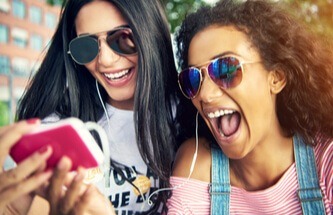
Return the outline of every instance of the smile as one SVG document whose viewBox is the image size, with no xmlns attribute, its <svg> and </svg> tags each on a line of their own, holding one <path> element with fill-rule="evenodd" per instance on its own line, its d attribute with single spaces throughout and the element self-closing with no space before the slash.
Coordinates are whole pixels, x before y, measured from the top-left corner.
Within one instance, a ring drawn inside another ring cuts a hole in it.
<svg viewBox="0 0 333 215">
<path fill-rule="evenodd" d="M 103 73 L 105 77 L 109 79 L 110 80 L 115 80 L 120 79 L 127 75 L 128 74 L 130 70 L 128 69 L 126 70 L 124 70 L 120 72 L 116 73 Z"/>
<path fill-rule="evenodd" d="M 236 111 L 230 110 L 218 110 L 220 111 L 216 111 L 212 113 L 213 112 L 209 113 L 208 112 L 208 117 L 212 119 L 213 118 L 217 118 L 221 116 L 223 116 L 228 114 L 232 114 Z"/>
<path fill-rule="evenodd" d="M 234 110 L 227 109 L 223 109 L 221 110 L 217 110 L 213 112 L 210 112 L 206 113 L 207 116 L 210 120 L 214 128 L 215 133 L 219 134 L 223 137 L 229 137 L 236 133 L 239 127 L 240 123 L 240 113 Z"/>
</svg>

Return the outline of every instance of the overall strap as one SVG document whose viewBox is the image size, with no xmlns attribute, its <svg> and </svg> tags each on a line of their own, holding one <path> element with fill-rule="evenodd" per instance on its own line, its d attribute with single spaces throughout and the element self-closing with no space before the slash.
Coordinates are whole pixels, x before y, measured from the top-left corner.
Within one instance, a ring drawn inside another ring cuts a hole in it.
<svg viewBox="0 0 333 215">
<path fill-rule="evenodd" d="M 212 177 L 209 192 L 211 196 L 211 215 L 228 215 L 230 208 L 229 203 L 230 205 L 230 194 L 231 188 L 230 184 L 229 163 L 229 159 L 225 156 L 220 148 L 215 147 L 211 147 L 212 161 Z"/>
<path fill-rule="evenodd" d="M 304 215 L 317 214 L 317 215 L 321 214 L 325 214 L 325 210 L 323 202 L 323 199 L 319 183 L 315 160 L 314 151 L 312 147 L 304 143 L 303 139 L 296 134 L 293 138 L 294 145 L 294 149 L 296 168 L 298 179 L 299 188 L 298 192 L 298 196 L 300 200 L 302 209 Z"/>
</svg>

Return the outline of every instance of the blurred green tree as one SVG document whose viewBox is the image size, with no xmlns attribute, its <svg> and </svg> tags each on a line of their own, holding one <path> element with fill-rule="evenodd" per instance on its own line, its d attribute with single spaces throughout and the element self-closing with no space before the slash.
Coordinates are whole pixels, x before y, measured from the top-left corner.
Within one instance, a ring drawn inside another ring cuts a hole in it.
<svg viewBox="0 0 333 215">
<path fill-rule="evenodd" d="M 276 1 L 281 1 L 286 3 L 290 5 L 289 9 L 299 18 L 309 24 L 318 32 L 323 35 L 333 38 L 333 0 L 273 0 Z M 200 7 L 207 4 L 205 0 L 160 0 L 164 4 L 170 26 L 171 31 L 175 32 L 177 28 L 186 15 L 187 14 L 198 9 Z M 64 0 L 47 0 L 48 3 L 52 5 L 61 5 Z"/>
<path fill-rule="evenodd" d="M 176 28 L 180 25 L 182 21 L 188 13 L 190 13 L 196 10 L 202 6 L 207 4 L 202 0 L 162 0 L 163 5 L 164 4 L 167 16 L 170 26 L 171 31 L 175 33 Z"/>
<path fill-rule="evenodd" d="M 7 104 L 5 102 L 1 101 L 0 102 L 0 126 L 8 125 L 9 123 L 9 108 Z"/>
</svg>

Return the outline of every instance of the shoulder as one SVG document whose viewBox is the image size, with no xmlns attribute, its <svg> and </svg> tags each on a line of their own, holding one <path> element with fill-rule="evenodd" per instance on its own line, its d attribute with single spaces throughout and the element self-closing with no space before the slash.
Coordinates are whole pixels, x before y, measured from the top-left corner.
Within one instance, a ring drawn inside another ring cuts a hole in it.
<svg viewBox="0 0 333 215">
<path fill-rule="evenodd" d="M 173 169 L 172 175 L 174 176 L 187 178 L 189 176 L 192 163 L 196 149 L 196 138 L 191 138 L 182 143 L 177 153 L 174 164 Z M 202 181 L 210 182 L 211 157 L 210 150 L 210 146 L 207 140 L 203 138 L 198 138 L 198 153 L 195 161 L 195 165 L 191 177 L 192 179 L 196 179 Z"/>
</svg>

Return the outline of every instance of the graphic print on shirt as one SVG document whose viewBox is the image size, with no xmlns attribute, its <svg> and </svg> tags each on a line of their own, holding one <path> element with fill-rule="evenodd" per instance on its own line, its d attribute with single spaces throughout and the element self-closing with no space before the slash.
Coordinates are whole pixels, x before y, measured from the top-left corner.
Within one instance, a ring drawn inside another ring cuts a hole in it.
<svg viewBox="0 0 333 215">
<path fill-rule="evenodd" d="M 109 117 L 109 120 L 104 113 L 103 117 L 98 122 L 104 129 L 106 131 L 109 144 L 111 164 L 110 177 L 110 187 L 105 188 L 105 183 L 99 181 L 97 185 L 100 190 L 110 201 L 119 215 L 143 214 L 141 213 L 148 210 L 151 207 L 144 199 L 148 198 L 150 194 L 159 189 L 159 180 L 155 174 L 149 169 L 140 154 L 136 137 L 135 124 L 133 116 L 134 112 L 130 110 L 122 110 L 115 108 L 108 104 L 106 104 L 107 113 Z M 130 181 L 134 183 L 136 179 L 140 180 L 139 175 L 150 179 L 150 187 L 142 198 L 132 184 L 127 181 Z M 115 171 L 115 167 L 119 167 L 120 171 Z M 155 195 L 151 198 L 154 199 Z"/>
<path fill-rule="evenodd" d="M 140 213 L 148 210 L 150 206 L 148 205 L 146 201 L 150 194 L 157 190 L 159 186 L 159 181 L 157 176 L 148 168 L 145 174 L 141 173 L 136 170 L 135 166 L 129 167 L 125 166 L 117 171 L 113 168 L 111 169 L 110 174 L 110 190 L 108 193 L 108 198 L 116 210 L 116 214 L 123 215 L 140 214 Z M 150 180 L 148 181 L 143 181 L 144 184 L 141 186 L 141 190 L 142 196 L 140 193 L 130 182 L 135 183 L 136 179 L 143 180 Z M 149 188 L 145 189 L 146 182 L 150 184 Z M 126 176 L 127 180 L 124 178 Z M 118 172 L 121 171 L 122 173 Z"/>
</svg>

